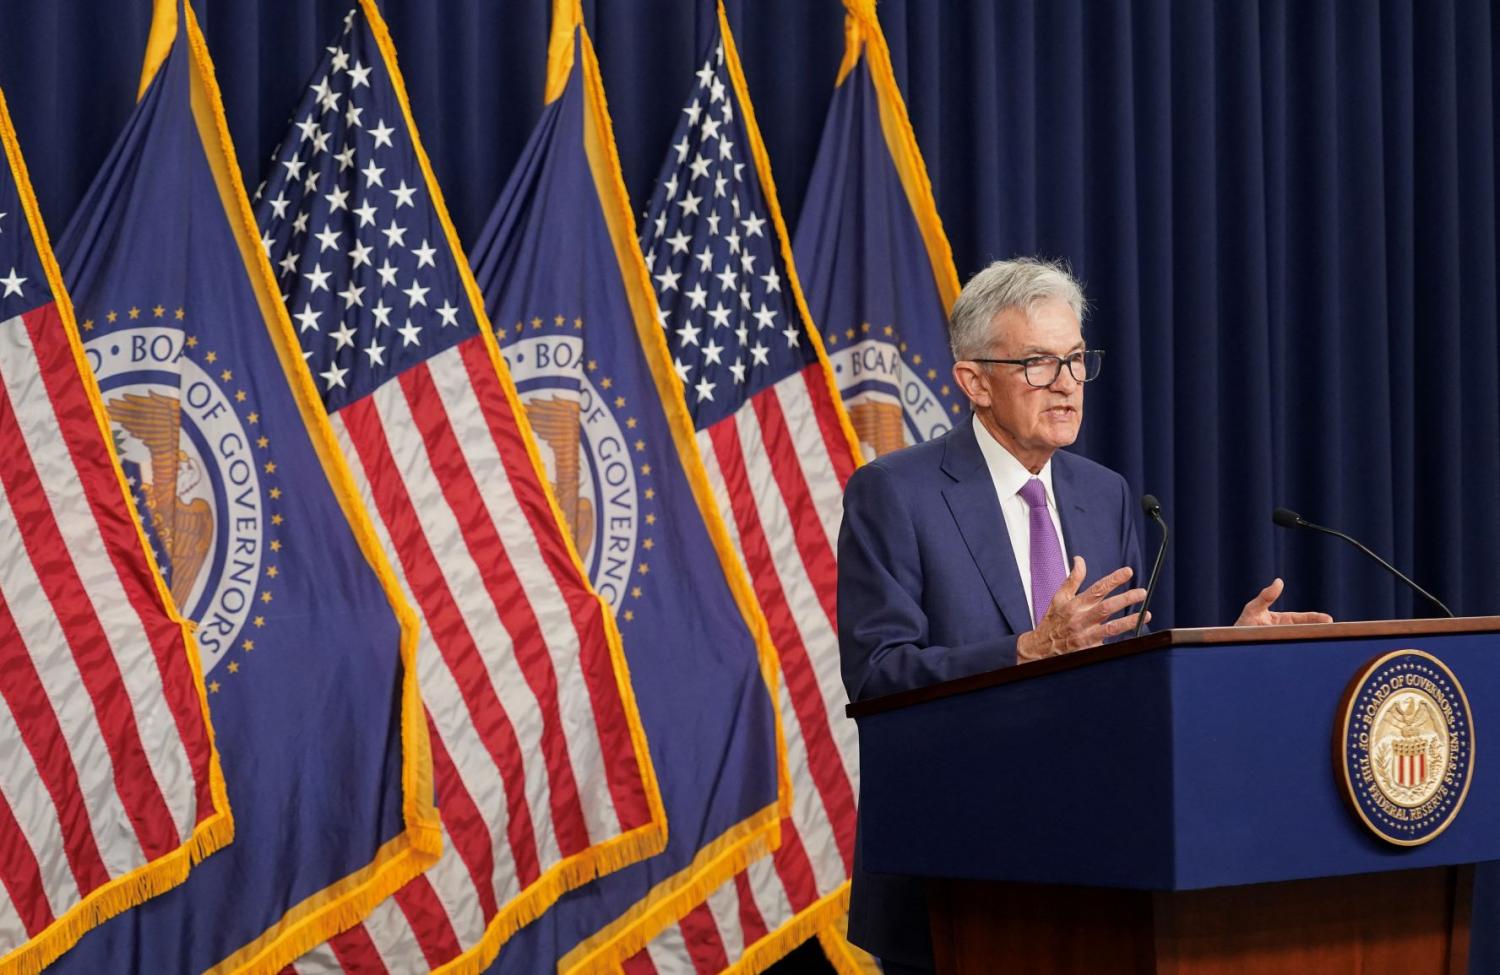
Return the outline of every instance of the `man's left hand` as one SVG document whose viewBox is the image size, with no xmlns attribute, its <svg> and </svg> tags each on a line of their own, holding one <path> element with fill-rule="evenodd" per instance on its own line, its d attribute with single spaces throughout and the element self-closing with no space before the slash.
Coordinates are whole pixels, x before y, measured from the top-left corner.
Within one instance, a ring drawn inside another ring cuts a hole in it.
<svg viewBox="0 0 1500 975">
<path fill-rule="evenodd" d="M 1247 603 L 1234 625 L 1239 626 L 1305 624 L 1310 623 L 1330 623 L 1334 620 L 1329 614 L 1318 612 L 1294 612 L 1272 611 L 1269 607 L 1281 596 L 1284 586 L 1283 580 L 1277 577 L 1255 597 Z"/>
</svg>

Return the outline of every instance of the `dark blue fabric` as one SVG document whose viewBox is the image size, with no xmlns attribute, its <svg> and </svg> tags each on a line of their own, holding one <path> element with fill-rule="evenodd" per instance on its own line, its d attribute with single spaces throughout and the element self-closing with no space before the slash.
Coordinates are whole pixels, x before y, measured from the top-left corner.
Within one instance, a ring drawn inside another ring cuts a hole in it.
<svg viewBox="0 0 1500 975">
<path fill-rule="evenodd" d="M 880 119 L 880 106 L 867 52 L 850 72 L 833 97 L 821 139 L 817 166 L 809 178 L 808 199 L 796 229 L 795 260 L 810 312 L 821 331 L 839 387 L 864 450 L 874 455 L 941 435 L 968 409 L 961 387 L 954 383 L 943 301 L 917 218 L 902 182 Z"/>
<path fill-rule="evenodd" d="M 1226 623 L 1272 574 L 1287 577 L 1289 607 L 1325 609 L 1340 618 L 1400 616 L 1428 611 L 1372 565 L 1328 539 L 1277 534 L 1267 515 L 1277 502 L 1355 533 L 1465 615 L 1500 611 L 1500 323 L 1497 319 L 1496 14 L 1485 0 L 1353 5 L 1324 0 L 1208 4 L 1182 0 L 882 0 L 879 10 L 962 279 L 993 258 L 1034 251 L 1072 260 L 1095 304 L 1087 336 L 1111 355 L 1095 388 L 1079 449 L 1163 500 L 1175 542 L 1153 610 L 1158 625 Z M 550 0 L 386 0 L 386 10 L 427 147 L 466 246 L 472 243 L 540 114 Z M 124 122 L 135 95 L 150 4 L 0 0 L 0 74 L 50 227 L 65 224 Z M 789 226 L 796 226 L 842 51 L 841 6 L 833 0 L 726 0 Z M 254 185 L 346 3 L 325 0 L 204 0 L 199 5 L 248 183 Z M 695 0 L 586 1 L 632 198 L 642 210 L 692 76 L 704 6 Z M 1475 924 L 1476 953 L 1500 971 L 1500 945 L 1479 945 L 1499 925 Z"/>
<path fill-rule="evenodd" d="M 1016 636 L 1033 628 L 1021 577 L 1005 536 L 1002 510 L 969 416 L 944 437 L 871 460 L 848 481 L 839 546 L 838 608 L 842 673 L 851 700 L 860 700 L 991 670 L 1016 662 Z M 1052 456 L 1052 477 L 1067 552 L 1084 559 L 1089 568 L 1083 588 L 1122 565 L 1142 576 L 1142 562 L 1129 489 L 1118 475 L 1082 457 L 1060 451 Z M 850 907 L 849 938 L 878 956 L 908 963 L 931 963 L 921 880 L 865 873 L 863 843 L 857 845 Z"/>
<path fill-rule="evenodd" d="M 382 584 L 358 545 L 323 469 L 268 333 L 190 109 L 190 52 L 180 38 L 59 244 L 57 254 L 80 321 L 88 357 L 111 413 L 122 458 L 141 489 L 152 481 L 165 536 L 192 538 L 211 507 L 213 529 L 190 591 L 186 558 L 172 568 L 182 613 L 194 621 L 235 828 L 235 842 L 196 865 L 184 883 L 89 931 L 50 971 L 204 971 L 260 935 L 306 899 L 368 865 L 403 830 L 399 624 Z M 177 440 L 161 444 L 162 409 L 180 413 L 184 443 L 176 467 L 162 469 Z M 185 545 L 157 552 L 164 562 L 195 550 Z M 162 491 L 177 506 L 163 512 Z"/>
<path fill-rule="evenodd" d="M 564 93 L 549 108 L 472 253 L 477 278 L 508 364 L 544 449 L 552 455 L 554 476 L 561 477 L 563 450 L 581 454 L 580 491 L 560 483 L 559 498 L 580 542 L 580 551 L 595 587 L 617 610 L 623 643 L 669 822 L 668 845 L 663 852 L 564 895 L 557 904 L 506 942 L 491 972 L 526 973 L 555 970 L 557 959 L 627 911 L 653 888 L 688 868 L 700 850 L 777 800 L 776 733 L 772 701 L 760 670 L 756 643 L 732 595 L 681 463 L 636 327 L 595 178 L 585 152 L 586 92 L 581 49 Z"/>
</svg>

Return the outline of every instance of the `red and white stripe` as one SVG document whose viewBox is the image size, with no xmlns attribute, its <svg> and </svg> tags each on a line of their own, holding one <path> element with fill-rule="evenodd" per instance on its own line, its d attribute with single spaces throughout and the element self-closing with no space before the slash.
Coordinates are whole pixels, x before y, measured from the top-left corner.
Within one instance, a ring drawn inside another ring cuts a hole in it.
<svg viewBox="0 0 1500 975">
<path fill-rule="evenodd" d="M 858 772 L 856 728 L 842 715 L 846 698 L 840 675 L 836 628 L 836 549 L 844 486 L 856 462 L 843 432 L 822 363 L 816 363 L 753 396 L 737 413 L 697 435 L 716 499 L 744 559 L 781 662 L 783 681 L 779 698 L 793 787 L 792 815 L 783 821 L 783 843 L 776 853 L 751 865 L 675 927 L 663 933 L 629 963 L 626 970 L 718 972 L 840 891 L 852 866 Z"/>
<path fill-rule="evenodd" d="M 0 797 L 0 960 L 107 883 L 181 847 L 200 822 L 215 814 L 210 783 L 211 752 L 206 720 L 181 627 L 172 620 L 157 588 L 56 307 L 50 303 L 0 323 L 0 533 L 10 540 L 0 560 Z"/>
<path fill-rule="evenodd" d="M 445 852 L 440 863 L 377 909 L 364 924 L 298 961 L 297 971 L 414 971 L 446 961 L 476 946 L 496 914 L 563 861 L 651 821 L 651 812 L 607 638 L 603 606 L 588 587 L 565 542 L 486 344 L 478 335 L 409 370 L 331 416 L 334 432 L 385 549 L 393 554 L 399 582 L 422 619 L 417 672 L 431 732 L 437 795 L 445 830 Z"/>
</svg>

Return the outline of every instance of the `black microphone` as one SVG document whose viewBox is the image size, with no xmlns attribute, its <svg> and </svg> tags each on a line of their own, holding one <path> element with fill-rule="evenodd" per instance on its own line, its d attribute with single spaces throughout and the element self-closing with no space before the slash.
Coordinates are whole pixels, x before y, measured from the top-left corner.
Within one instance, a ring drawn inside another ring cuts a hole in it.
<svg viewBox="0 0 1500 975">
<path fill-rule="evenodd" d="M 1145 624 L 1147 611 L 1151 600 L 1157 587 L 1168 545 L 1169 530 L 1163 515 L 1161 504 L 1154 495 L 1146 494 L 1140 499 L 1143 511 L 1161 527 L 1162 537 L 1149 579 L 1145 598 L 1140 607 L 1140 615 L 1132 637 L 1139 636 Z"/>
<path fill-rule="evenodd" d="M 1309 522 L 1293 511 L 1279 506 L 1273 512 L 1273 522 L 1278 526 L 1286 528 L 1301 528 L 1337 537 L 1351 544 L 1438 608 L 1446 616 L 1452 618 L 1455 614 L 1438 598 L 1418 585 L 1412 580 L 1359 541 L 1340 531 Z"/>
</svg>

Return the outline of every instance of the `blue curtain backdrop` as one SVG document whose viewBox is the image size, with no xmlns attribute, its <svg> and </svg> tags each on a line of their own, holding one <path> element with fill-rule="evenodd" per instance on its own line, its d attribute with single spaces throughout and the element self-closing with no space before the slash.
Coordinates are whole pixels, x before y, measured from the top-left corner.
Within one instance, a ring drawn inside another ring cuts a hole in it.
<svg viewBox="0 0 1500 975">
<path fill-rule="evenodd" d="M 1081 449 L 1162 498 L 1175 533 L 1157 623 L 1225 624 L 1266 580 L 1287 577 L 1289 608 L 1322 608 L 1343 619 L 1428 615 L 1427 609 L 1350 549 L 1272 528 L 1268 513 L 1278 503 L 1357 535 L 1465 614 L 1500 613 L 1500 345 L 1497 341 L 1496 44 L 1500 23 L 1488 0 L 1226 3 L 1080 0 L 884 1 L 879 9 L 963 279 L 993 258 L 1033 252 L 1068 259 L 1086 282 L 1094 310 L 1086 333 L 1109 353 L 1104 378 L 1091 390 Z M 388 0 L 384 3 L 421 129 L 462 238 L 472 243 L 540 111 L 550 1 Z M 119 130 L 134 98 L 150 0 L 2 0 L 0 74 L 50 227 L 62 228 Z M 842 9 L 837 0 L 728 0 L 789 225 L 795 225 L 842 48 Z M 255 186 L 308 75 L 349 4 L 324 0 L 197 0 L 247 180 Z M 633 200 L 643 206 L 692 75 L 693 40 L 707 9 L 695 0 L 586 0 Z"/>
</svg>

